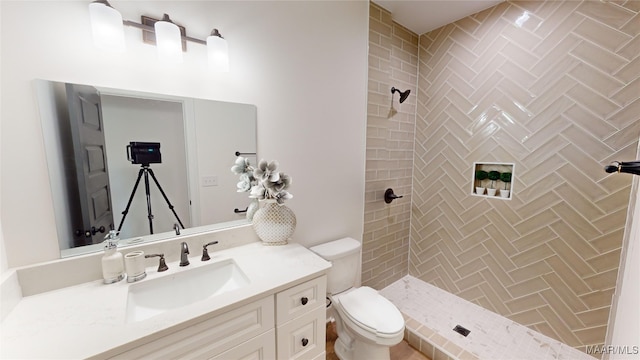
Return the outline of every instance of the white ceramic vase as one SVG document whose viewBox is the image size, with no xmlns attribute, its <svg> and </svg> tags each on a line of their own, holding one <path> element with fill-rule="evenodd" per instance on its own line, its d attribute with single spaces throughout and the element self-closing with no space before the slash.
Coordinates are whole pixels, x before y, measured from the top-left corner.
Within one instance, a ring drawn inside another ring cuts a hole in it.
<svg viewBox="0 0 640 360">
<path fill-rule="evenodd" d="M 287 244 L 288 240 L 294 232 L 296 225 L 296 219 L 295 215 L 291 209 L 284 205 L 280 205 L 274 200 L 269 199 L 261 201 L 261 207 L 254 213 L 252 224 L 255 232 L 262 241 L 264 245 L 282 245 Z"/>
<path fill-rule="evenodd" d="M 510 192 L 510 190 L 500 190 L 500 196 L 503 198 L 509 198 Z"/>
<path fill-rule="evenodd" d="M 495 196 L 497 191 L 497 189 L 493 188 L 488 188 L 487 191 L 488 196 Z"/>
<path fill-rule="evenodd" d="M 484 187 L 477 187 L 475 188 L 476 190 L 476 194 L 479 195 L 484 195 L 485 189 Z"/>
<path fill-rule="evenodd" d="M 257 199 L 253 199 L 251 203 L 249 204 L 247 208 L 246 217 L 249 222 L 252 222 L 255 214 L 260 207 L 259 201 Z"/>
</svg>

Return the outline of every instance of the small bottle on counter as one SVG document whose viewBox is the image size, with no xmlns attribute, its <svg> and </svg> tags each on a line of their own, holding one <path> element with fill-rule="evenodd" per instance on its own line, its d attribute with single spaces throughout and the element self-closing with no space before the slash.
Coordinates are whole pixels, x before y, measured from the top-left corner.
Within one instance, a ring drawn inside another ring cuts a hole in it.
<svg viewBox="0 0 640 360">
<path fill-rule="evenodd" d="M 106 284 L 116 283 L 124 278 L 124 265 L 123 256 L 117 249 L 117 243 L 119 240 L 118 236 L 119 234 L 116 230 L 112 230 L 105 236 L 104 247 L 105 254 L 102 258 L 102 270 L 104 282 Z"/>
</svg>

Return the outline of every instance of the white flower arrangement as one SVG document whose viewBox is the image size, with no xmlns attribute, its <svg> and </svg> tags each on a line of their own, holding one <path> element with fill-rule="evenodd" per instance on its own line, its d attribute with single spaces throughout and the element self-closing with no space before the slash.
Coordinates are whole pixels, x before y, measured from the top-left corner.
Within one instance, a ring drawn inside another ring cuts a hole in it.
<svg viewBox="0 0 640 360">
<path fill-rule="evenodd" d="M 238 157 L 231 169 L 232 172 L 239 175 L 241 181 L 237 183 L 237 192 L 250 192 L 249 197 L 260 200 L 273 199 L 281 206 L 285 200 L 291 199 L 293 195 L 286 191 L 291 184 L 292 178 L 288 175 L 277 171 L 278 165 L 277 161 L 268 162 L 262 159 L 255 168 L 250 164 L 249 159 L 242 157 Z"/>
</svg>

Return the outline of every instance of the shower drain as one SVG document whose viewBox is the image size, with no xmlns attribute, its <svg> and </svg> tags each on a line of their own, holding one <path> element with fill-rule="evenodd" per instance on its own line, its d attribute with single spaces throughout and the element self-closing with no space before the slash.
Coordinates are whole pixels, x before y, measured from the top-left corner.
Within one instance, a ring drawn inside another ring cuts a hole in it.
<svg viewBox="0 0 640 360">
<path fill-rule="evenodd" d="M 452 329 L 456 332 L 466 337 L 470 332 L 471 331 L 459 325 L 457 325 Z"/>
</svg>

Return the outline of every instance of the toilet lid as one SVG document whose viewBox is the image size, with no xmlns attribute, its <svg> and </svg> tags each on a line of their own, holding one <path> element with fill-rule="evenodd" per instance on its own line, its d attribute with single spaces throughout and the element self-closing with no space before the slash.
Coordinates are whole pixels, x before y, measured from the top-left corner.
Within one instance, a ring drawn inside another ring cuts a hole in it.
<svg viewBox="0 0 640 360">
<path fill-rule="evenodd" d="M 355 321 L 379 333 L 390 334 L 396 333 L 403 330 L 404 324 L 404 320 L 400 312 L 390 301 L 378 294 L 377 291 L 369 287 L 360 287 L 339 297 L 340 304 L 344 310 L 345 314 Z"/>
</svg>

